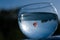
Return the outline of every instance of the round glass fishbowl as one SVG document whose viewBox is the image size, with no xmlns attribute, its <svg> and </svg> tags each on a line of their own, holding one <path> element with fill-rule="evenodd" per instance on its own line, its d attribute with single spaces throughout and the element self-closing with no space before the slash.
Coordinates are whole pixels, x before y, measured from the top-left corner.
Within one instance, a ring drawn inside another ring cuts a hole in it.
<svg viewBox="0 0 60 40">
<path fill-rule="evenodd" d="M 19 27 L 24 35 L 31 39 L 36 39 L 47 38 L 51 36 L 56 30 L 58 25 L 58 14 L 56 9 L 53 5 L 52 3 L 46 2 L 42 2 L 40 3 L 36 3 L 28 4 L 22 7 L 18 15 L 18 21 Z"/>
</svg>

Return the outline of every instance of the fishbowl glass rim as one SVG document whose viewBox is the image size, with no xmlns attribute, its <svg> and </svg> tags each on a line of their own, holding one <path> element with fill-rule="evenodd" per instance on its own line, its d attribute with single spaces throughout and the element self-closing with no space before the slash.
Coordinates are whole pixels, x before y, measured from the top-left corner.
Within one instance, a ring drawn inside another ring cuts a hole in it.
<svg viewBox="0 0 60 40">
<path fill-rule="evenodd" d="M 56 8 L 53 4 L 52 2 L 40 2 L 38 3 L 32 3 L 24 5 L 20 7 L 20 12 L 19 12 L 20 14 L 22 10 L 26 10 L 23 8 L 31 5 L 40 4 L 48 4 L 50 5 L 46 7 L 48 7 L 51 6 L 54 10 L 57 15 L 58 15 L 57 9 Z"/>
</svg>

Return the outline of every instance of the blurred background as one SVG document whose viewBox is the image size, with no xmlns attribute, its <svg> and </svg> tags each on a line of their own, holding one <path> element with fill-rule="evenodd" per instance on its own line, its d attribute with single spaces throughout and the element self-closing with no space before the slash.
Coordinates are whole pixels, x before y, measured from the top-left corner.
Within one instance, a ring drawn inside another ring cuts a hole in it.
<svg viewBox="0 0 60 40">
<path fill-rule="evenodd" d="M 58 13 L 59 21 L 60 19 L 60 15 L 59 17 L 60 13 L 60 4 L 59 6 L 60 0 L 0 0 L 0 40 L 18 40 L 28 38 L 24 35 L 23 34 L 19 28 L 18 23 L 17 17 L 18 18 L 17 16 L 19 12 L 21 7 L 24 5 L 31 3 L 42 2 L 52 2 L 57 9 Z M 53 35 L 60 35 L 60 20 L 59 22 L 58 27 L 56 31 Z"/>
</svg>

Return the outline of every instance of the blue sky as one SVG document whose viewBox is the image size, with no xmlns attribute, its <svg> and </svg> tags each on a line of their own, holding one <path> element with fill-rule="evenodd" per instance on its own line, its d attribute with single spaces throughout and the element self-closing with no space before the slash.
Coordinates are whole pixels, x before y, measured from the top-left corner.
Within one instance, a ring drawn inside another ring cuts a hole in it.
<svg viewBox="0 0 60 40">
<path fill-rule="evenodd" d="M 9 9 L 22 6 L 30 3 L 41 2 L 52 2 L 57 9 L 59 18 L 60 20 L 60 15 L 59 17 L 60 13 L 60 0 L 0 0 L 0 9 L 4 8 L 5 9 Z"/>
</svg>

